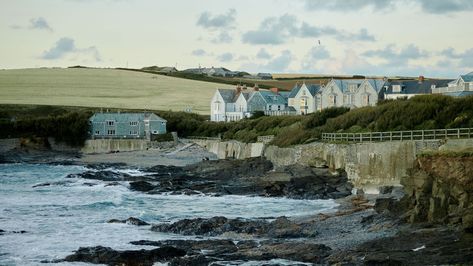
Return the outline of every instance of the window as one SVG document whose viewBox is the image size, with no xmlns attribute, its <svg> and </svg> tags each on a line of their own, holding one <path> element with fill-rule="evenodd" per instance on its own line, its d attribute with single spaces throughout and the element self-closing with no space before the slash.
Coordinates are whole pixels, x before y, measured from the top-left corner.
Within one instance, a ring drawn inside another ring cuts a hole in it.
<svg viewBox="0 0 473 266">
<path fill-rule="evenodd" d="M 138 121 L 132 121 L 128 124 L 130 124 L 130 126 L 137 126 L 138 125 Z"/>
<path fill-rule="evenodd" d="M 366 94 L 363 96 L 364 100 L 364 105 L 367 106 L 370 104 L 369 97 L 371 95 L 368 94 Z"/>
<path fill-rule="evenodd" d="M 158 134 L 158 131 L 157 130 L 153 130 L 152 133 L 154 134 Z"/>
<path fill-rule="evenodd" d="M 108 130 L 107 133 L 107 135 L 115 135 L 115 130 Z"/>
<path fill-rule="evenodd" d="M 330 104 L 333 106 L 335 106 L 337 102 L 336 103 L 337 98 L 336 100 L 336 95 L 332 94 L 329 98 L 330 98 Z"/>
<path fill-rule="evenodd" d="M 220 108 L 219 107 L 220 103 L 219 105 L 219 102 L 216 102 L 215 106 L 215 110 L 218 111 L 219 111 Z"/>
<path fill-rule="evenodd" d="M 281 109 L 281 106 L 279 104 L 278 106 L 278 111 L 282 110 Z"/>
<path fill-rule="evenodd" d="M 138 131 L 134 130 L 135 131 L 130 131 L 129 134 L 132 135 L 138 135 Z"/>
<path fill-rule="evenodd" d="M 107 120 L 106 123 L 107 126 L 114 126 L 115 125 L 115 121 L 111 120 Z"/>
<path fill-rule="evenodd" d="M 393 92 L 396 93 L 400 93 L 401 91 L 401 85 L 393 85 Z"/>
<path fill-rule="evenodd" d="M 98 129 L 96 132 L 95 130 L 95 135 L 100 135 L 100 131 Z"/>
</svg>

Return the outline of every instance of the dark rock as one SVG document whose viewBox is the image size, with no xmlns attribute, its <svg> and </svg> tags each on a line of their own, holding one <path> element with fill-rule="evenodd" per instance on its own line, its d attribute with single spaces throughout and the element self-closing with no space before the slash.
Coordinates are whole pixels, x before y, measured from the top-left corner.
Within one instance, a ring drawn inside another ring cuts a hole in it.
<svg viewBox="0 0 473 266">
<path fill-rule="evenodd" d="M 130 182 L 130 189 L 132 190 L 146 192 L 153 190 L 155 187 L 155 186 L 148 182 L 144 181 L 137 181 L 133 182 Z"/>
<path fill-rule="evenodd" d="M 196 255 L 194 256 L 186 256 L 182 257 L 174 258 L 169 262 L 169 266 L 206 266 L 215 260 L 203 255 Z"/>
<path fill-rule="evenodd" d="M 0 230 L 0 235 L 2 235 L 6 233 L 7 232 L 1 229 Z"/>
<path fill-rule="evenodd" d="M 393 190 L 393 186 L 383 186 L 379 188 L 379 194 L 383 195 L 390 194 L 391 194 Z"/>
<path fill-rule="evenodd" d="M 42 187 L 49 186 L 52 184 L 50 183 L 40 183 L 42 184 L 37 184 L 32 186 L 32 188 Z"/>
<path fill-rule="evenodd" d="M 149 223 L 147 223 L 137 218 L 133 217 L 129 217 L 128 219 L 124 220 L 112 219 L 107 222 L 108 223 L 124 223 L 132 225 L 141 226 L 149 225 Z"/>
<path fill-rule="evenodd" d="M 80 178 L 96 180 L 107 181 L 126 181 L 135 180 L 135 178 L 125 173 L 115 172 L 113 171 L 104 170 L 100 171 L 87 171 L 82 173 L 76 174 L 71 174 L 65 177 L 68 178 Z"/>
<path fill-rule="evenodd" d="M 249 220 L 237 218 L 238 219 L 228 219 L 224 217 L 215 217 L 207 219 L 201 218 L 189 219 L 185 219 L 169 224 L 162 224 L 152 225 L 151 231 L 174 233 L 176 234 L 189 235 L 218 236 L 230 232 L 240 234 L 249 234 L 257 236 L 265 236 L 275 238 L 291 238 L 312 237 L 316 235 L 316 231 L 308 225 L 304 226 L 291 221 L 285 217 L 281 217 L 272 222 L 268 222 L 264 220 Z"/>
<path fill-rule="evenodd" d="M 117 265 L 138 266 L 150 266 L 159 261 L 166 261 L 176 257 L 181 257 L 187 254 L 184 250 L 167 246 L 150 250 L 139 250 L 117 251 L 107 247 L 98 246 L 96 247 L 88 247 L 86 248 L 82 247 L 73 254 L 66 257 L 63 261 L 74 262 L 84 262 L 98 264 Z"/>
</svg>

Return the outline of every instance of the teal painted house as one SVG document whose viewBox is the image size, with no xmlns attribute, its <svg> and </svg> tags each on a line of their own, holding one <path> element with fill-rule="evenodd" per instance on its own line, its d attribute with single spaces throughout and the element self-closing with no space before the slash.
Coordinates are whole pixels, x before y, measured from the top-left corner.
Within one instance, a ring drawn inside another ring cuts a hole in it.
<svg viewBox="0 0 473 266">
<path fill-rule="evenodd" d="M 151 140 L 153 135 L 162 134 L 166 133 L 166 125 L 167 121 L 153 113 L 96 113 L 89 119 L 90 129 L 90 135 L 92 139 L 112 138 L 123 139 L 144 139 Z"/>
</svg>

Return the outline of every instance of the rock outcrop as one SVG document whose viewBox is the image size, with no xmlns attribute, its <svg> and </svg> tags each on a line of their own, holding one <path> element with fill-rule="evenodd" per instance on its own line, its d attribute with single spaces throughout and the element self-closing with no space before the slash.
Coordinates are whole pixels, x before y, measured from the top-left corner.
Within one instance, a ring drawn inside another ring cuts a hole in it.
<svg viewBox="0 0 473 266">
<path fill-rule="evenodd" d="M 409 211 L 406 215 L 409 222 L 425 222 L 445 224 L 461 224 L 466 231 L 473 231 L 473 156 L 458 156 L 432 155 L 419 157 L 417 166 L 411 175 L 402 179 L 402 183 L 407 194 L 403 201 Z"/>
</svg>

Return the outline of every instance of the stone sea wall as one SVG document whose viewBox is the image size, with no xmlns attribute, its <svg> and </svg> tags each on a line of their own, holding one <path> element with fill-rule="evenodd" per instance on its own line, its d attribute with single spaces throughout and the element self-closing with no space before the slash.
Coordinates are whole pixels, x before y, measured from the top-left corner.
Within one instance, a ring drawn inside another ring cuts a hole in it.
<svg viewBox="0 0 473 266">
<path fill-rule="evenodd" d="M 84 146 L 81 151 L 86 154 L 95 153 L 123 152 L 130 151 L 134 151 L 145 150 L 149 147 L 149 143 L 147 140 L 131 139 L 97 139 L 93 140 L 87 140 Z"/>
<path fill-rule="evenodd" d="M 348 144 L 314 143 L 285 148 L 281 148 L 274 146 L 266 146 L 262 143 L 242 143 L 235 141 L 201 140 L 196 141 L 197 144 L 218 155 L 219 159 L 230 158 L 243 159 L 253 157 L 264 156 L 273 163 L 277 169 L 288 165 L 297 164 L 313 166 L 320 166 L 324 164 L 333 169 L 344 168 L 356 188 L 361 188 L 369 192 L 376 192 L 380 186 L 401 186 L 400 179 L 408 174 L 408 171 L 415 166 L 417 155 L 425 151 L 434 150 L 458 150 L 473 146 L 473 139 L 465 139 L 459 140 L 451 139 L 449 140 L 415 141 L 401 141 L 364 143 Z"/>
</svg>

